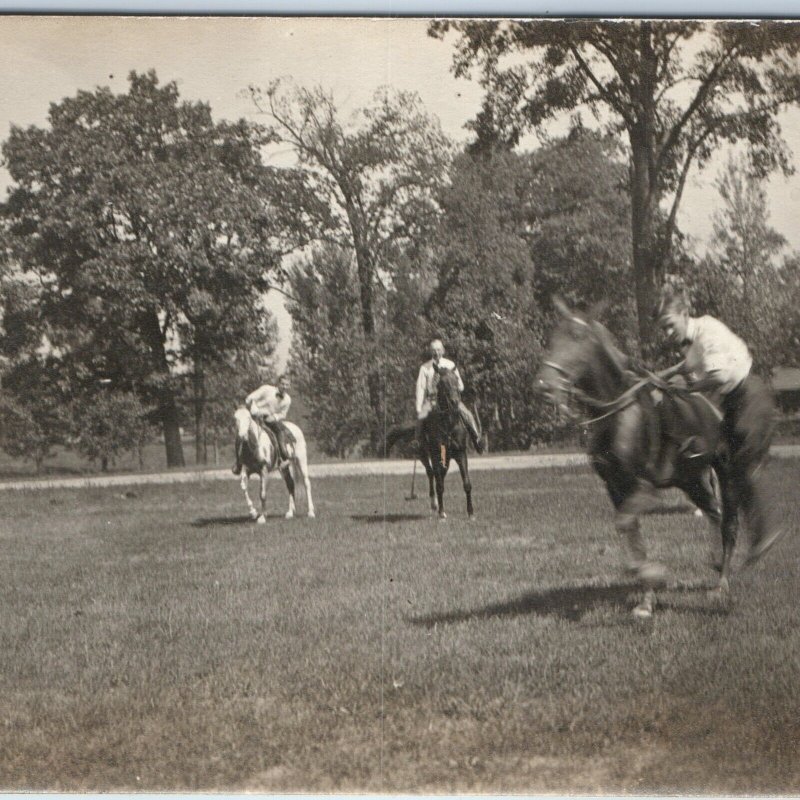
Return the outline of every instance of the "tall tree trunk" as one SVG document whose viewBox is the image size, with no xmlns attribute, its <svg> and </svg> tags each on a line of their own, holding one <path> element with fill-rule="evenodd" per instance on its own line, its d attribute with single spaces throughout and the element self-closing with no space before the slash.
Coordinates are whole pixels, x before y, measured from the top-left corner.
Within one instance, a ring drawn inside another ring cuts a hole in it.
<svg viewBox="0 0 800 800">
<path fill-rule="evenodd" d="M 158 418 L 161 422 L 165 443 L 167 467 L 185 466 L 180 430 L 180 420 L 177 402 L 169 369 L 165 347 L 165 338 L 162 332 L 157 312 L 153 310 L 146 314 L 143 320 L 143 333 L 150 348 L 158 381 L 155 391 Z"/>
<path fill-rule="evenodd" d="M 653 321 L 652 316 L 663 274 L 663 266 L 655 235 L 655 220 L 660 198 L 659 178 L 656 166 L 655 95 L 657 60 L 652 44 L 652 24 L 646 21 L 640 25 L 640 57 L 638 73 L 639 115 L 629 133 L 631 148 L 631 198 L 633 264 L 640 350 L 647 351 L 653 342 Z"/>
<path fill-rule="evenodd" d="M 195 441 L 195 460 L 197 465 L 206 465 L 208 460 L 206 434 L 206 391 L 204 371 L 201 364 L 196 363 L 193 377 L 194 393 Z"/>
<path fill-rule="evenodd" d="M 375 267 L 369 245 L 363 231 L 363 225 L 359 216 L 352 203 L 348 203 L 347 211 L 353 239 L 356 260 L 362 327 L 367 342 L 373 342 L 375 338 L 374 289 Z M 381 391 L 381 380 L 377 363 L 372 362 L 369 367 L 367 385 L 370 404 L 375 420 L 375 427 L 371 443 L 374 452 L 379 455 L 380 445 L 384 438 L 383 423 L 383 407 Z"/>
</svg>

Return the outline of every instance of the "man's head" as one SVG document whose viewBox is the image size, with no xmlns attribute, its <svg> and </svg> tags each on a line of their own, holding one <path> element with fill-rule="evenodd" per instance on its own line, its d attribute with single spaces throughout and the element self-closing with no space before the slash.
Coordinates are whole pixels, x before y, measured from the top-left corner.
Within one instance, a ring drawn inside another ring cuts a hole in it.
<svg viewBox="0 0 800 800">
<path fill-rule="evenodd" d="M 433 339 L 430 343 L 430 351 L 433 361 L 437 364 L 443 356 L 445 351 L 443 343 L 440 339 Z"/>
<path fill-rule="evenodd" d="M 667 338 L 678 344 L 683 343 L 687 336 L 689 315 L 688 303 L 682 295 L 667 288 L 662 294 L 657 313 L 657 321 L 660 328 Z"/>
<path fill-rule="evenodd" d="M 290 381 L 288 375 L 283 374 L 278 380 L 277 385 L 279 392 L 284 393 L 288 393 L 290 386 Z"/>
</svg>

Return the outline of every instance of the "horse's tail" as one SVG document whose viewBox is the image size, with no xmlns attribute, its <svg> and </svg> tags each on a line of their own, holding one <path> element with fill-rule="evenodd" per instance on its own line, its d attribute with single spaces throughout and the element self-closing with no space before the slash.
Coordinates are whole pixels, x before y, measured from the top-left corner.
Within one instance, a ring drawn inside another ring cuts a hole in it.
<svg viewBox="0 0 800 800">
<path fill-rule="evenodd" d="M 290 478 L 293 485 L 289 490 L 295 492 L 295 504 L 299 501 L 303 510 L 308 511 L 313 507 L 308 494 L 308 490 L 310 486 L 308 464 L 307 444 L 304 435 L 298 426 L 288 423 L 294 442 L 288 445 L 290 459 Z"/>
<path fill-rule="evenodd" d="M 405 445 L 409 444 L 413 440 L 417 426 L 413 422 L 394 426 L 388 430 L 381 448 L 380 453 L 383 457 L 388 457 L 392 449 L 396 444 L 401 443 Z"/>
</svg>

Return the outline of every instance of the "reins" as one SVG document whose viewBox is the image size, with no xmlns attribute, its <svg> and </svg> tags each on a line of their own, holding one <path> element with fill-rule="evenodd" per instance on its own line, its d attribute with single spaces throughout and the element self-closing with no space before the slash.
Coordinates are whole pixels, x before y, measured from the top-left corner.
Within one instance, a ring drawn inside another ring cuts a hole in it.
<svg viewBox="0 0 800 800">
<path fill-rule="evenodd" d="M 648 385 L 664 389 L 664 381 L 657 374 L 649 372 L 612 401 L 602 401 L 593 397 L 575 385 L 573 378 L 567 370 L 554 361 L 548 360 L 542 363 L 555 370 L 570 384 L 569 394 L 574 395 L 578 401 L 603 413 L 590 419 L 579 421 L 578 425 L 589 426 L 614 415 L 634 403 L 639 392 Z"/>
</svg>

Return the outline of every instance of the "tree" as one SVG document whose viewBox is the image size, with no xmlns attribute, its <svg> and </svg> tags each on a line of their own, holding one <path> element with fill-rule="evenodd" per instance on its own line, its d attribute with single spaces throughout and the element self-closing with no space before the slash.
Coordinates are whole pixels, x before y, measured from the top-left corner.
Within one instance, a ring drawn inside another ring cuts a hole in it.
<svg viewBox="0 0 800 800">
<path fill-rule="evenodd" d="M 35 275 L 41 286 L 40 306 L 51 347 L 70 362 L 80 390 L 106 376 L 119 391 L 135 391 L 144 404 L 153 404 L 164 434 L 168 466 L 183 465 L 178 394 L 182 371 L 190 370 L 201 385 L 207 366 L 242 344 L 245 330 L 248 345 L 269 343 L 271 331 L 260 299 L 272 280 L 279 279 L 279 261 L 292 226 L 271 193 L 284 191 L 292 176 L 263 168 L 259 149 L 268 140 L 261 129 L 246 122 L 214 122 L 208 104 L 180 101 L 176 83 L 159 84 L 155 73 L 133 74 L 127 94 L 115 95 L 105 87 L 51 104 L 48 128 L 13 128 L 2 150 L 14 184 L 2 209 L 7 261 Z"/>
<path fill-rule="evenodd" d="M 43 461 L 52 455 L 53 448 L 66 442 L 70 427 L 68 404 L 63 391 L 63 382 L 60 378 L 58 367 L 52 358 L 32 356 L 14 362 L 4 374 L 0 394 L 0 447 L 13 457 L 34 460 L 37 475 L 41 472 Z"/>
<path fill-rule="evenodd" d="M 686 275 L 697 313 L 710 313 L 722 319 L 739 335 L 745 339 L 754 357 L 754 368 L 767 377 L 791 355 L 790 332 L 793 320 L 797 319 L 796 297 L 792 291 L 792 263 L 781 262 L 779 257 L 787 241 L 769 225 L 766 194 L 761 179 L 753 172 L 747 159 L 731 157 L 717 181 L 721 204 L 714 215 L 713 233 L 708 252 L 697 267 Z"/>
<path fill-rule="evenodd" d="M 544 351 L 552 293 L 559 293 L 584 306 L 604 297 L 613 298 L 621 311 L 611 323 L 617 333 L 628 336 L 631 319 L 623 310 L 631 307 L 628 232 L 624 224 L 629 205 L 620 185 L 622 168 L 610 143 L 590 133 L 579 131 L 532 154 L 517 154 L 500 148 L 457 157 L 452 170 L 450 186 L 442 195 L 443 214 L 433 261 L 436 276 L 425 313 L 430 324 L 444 337 L 464 374 L 465 383 L 476 393 L 477 405 L 494 449 L 528 447 L 535 439 L 550 438 L 555 422 L 551 408 L 542 402 L 532 381 Z"/>
<path fill-rule="evenodd" d="M 293 384 L 307 401 L 312 411 L 310 418 L 311 432 L 324 452 L 342 457 L 350 453 L 366 439 L 375 444 L 383 436 L 384 418 L 376 415 L 370 403 L 369 385 L 372 375 L 380 379 L 381 403 L 390 405 L 398 395 L 397 387 L 387 383 L 387 365 L 393 361 L 403 334 L 388 328 L 389 321 L 385 313 L 376 314 L 373 338 L 367 338 L 362 327 L 357 269 L 352 250 L 334 245 L 324 245 L 316 248 L 294 267 L 288 279 L 293 299 L 288 307 L 293 319 L 293 338 L 290 362 L 293 366 Z M 385 293 L 381 291 L 379 298 L 380 309 L 387 308 Z M 392 410 L 387 408 L 387 420 L 395 418 Z"/>
<path fill-rule="evenodd" d="M 769 225 L 766 193 L 761 179 L 753 173 L 747 159 L 731 157 L 716 183 L 722 204 L 713 216 L 713 233 L 710 245 L 710 256 L 741 289 L 741 296 L 746 303 L 758 283 L 770 277 L 777 267 L 777 257 L 787 243 L 785 238 Z"/>
<path fill-rule="evenodd" d="M 99 461 L 103 472 L 107 472 L 109 464 L 123 452 L 139 451 L 141 468 L 141 449 L 152 429 L 147 419 L 149 410 L 141 402 L 138 396 L 130 392 L 100 391 L 75 401 L 72 408 L 72 439 L 78 451 L 93 461 Z"/>
<path fill-rule="evenodd" d="M 659 21 L 608 22 L 592 20 L 560 21 L 443 21 L 433 22 L 428 32 L 442 39 L 450 29 L 458 33 L 453 71 L 463 78 L 477 65 L 486 94 L 481 112 L 473 126 L 485 145 L 515 146 L 526 128 L 537 128 L 564 113 L 586 107 L 611 134 L 624 134 L 629 145 L 632 253 L 640 341 L 644 344 L 650 340 L 652 309 L 670 259 L 677 213 L 690 168 L 703 166 L 723 142 L 745 140 L 751 145 L 754 164 L 762 175 L 777 167 L 789 172 L 789 160 L 776 118 L 777 112 L 800 97 L 800 73 L 796 58 L 800 45 L 797 25 L 784 23 L 714 23 L 665 20 Z M 669 199 L 668 209 L 662 209 L 663 200 Z"/>
<path fill-rule="evenodd" d="M 437 122 L 425 113 L 416 94 L 378 90 L 371 105 L 356 113 L 354 123 L 346 127 L 331 95 L 320 88 L 285 87 L 276 81 L 263 90 L 250 88 L 255 104 L 268 117 L 271 137 L 291 146 L 306 177 L 306 192 L 294 195 L 294 215 L 306 221 L 311 236 L 319 242 L 329 242 L 352 251 L 356 269 L 358 322 L 364 346 L 373 351 L 378 331 L 376 296 L 391 281 L 392 265 L 399 252 L 420 242 L 437 217 L 436 190 L 443 182 L 450 157 L 450 147 Z M 384 417 L 379 360 L 366 368 L 366 389 L 373 420 L 369 428 L 375 430 Z"/>
</svg>

